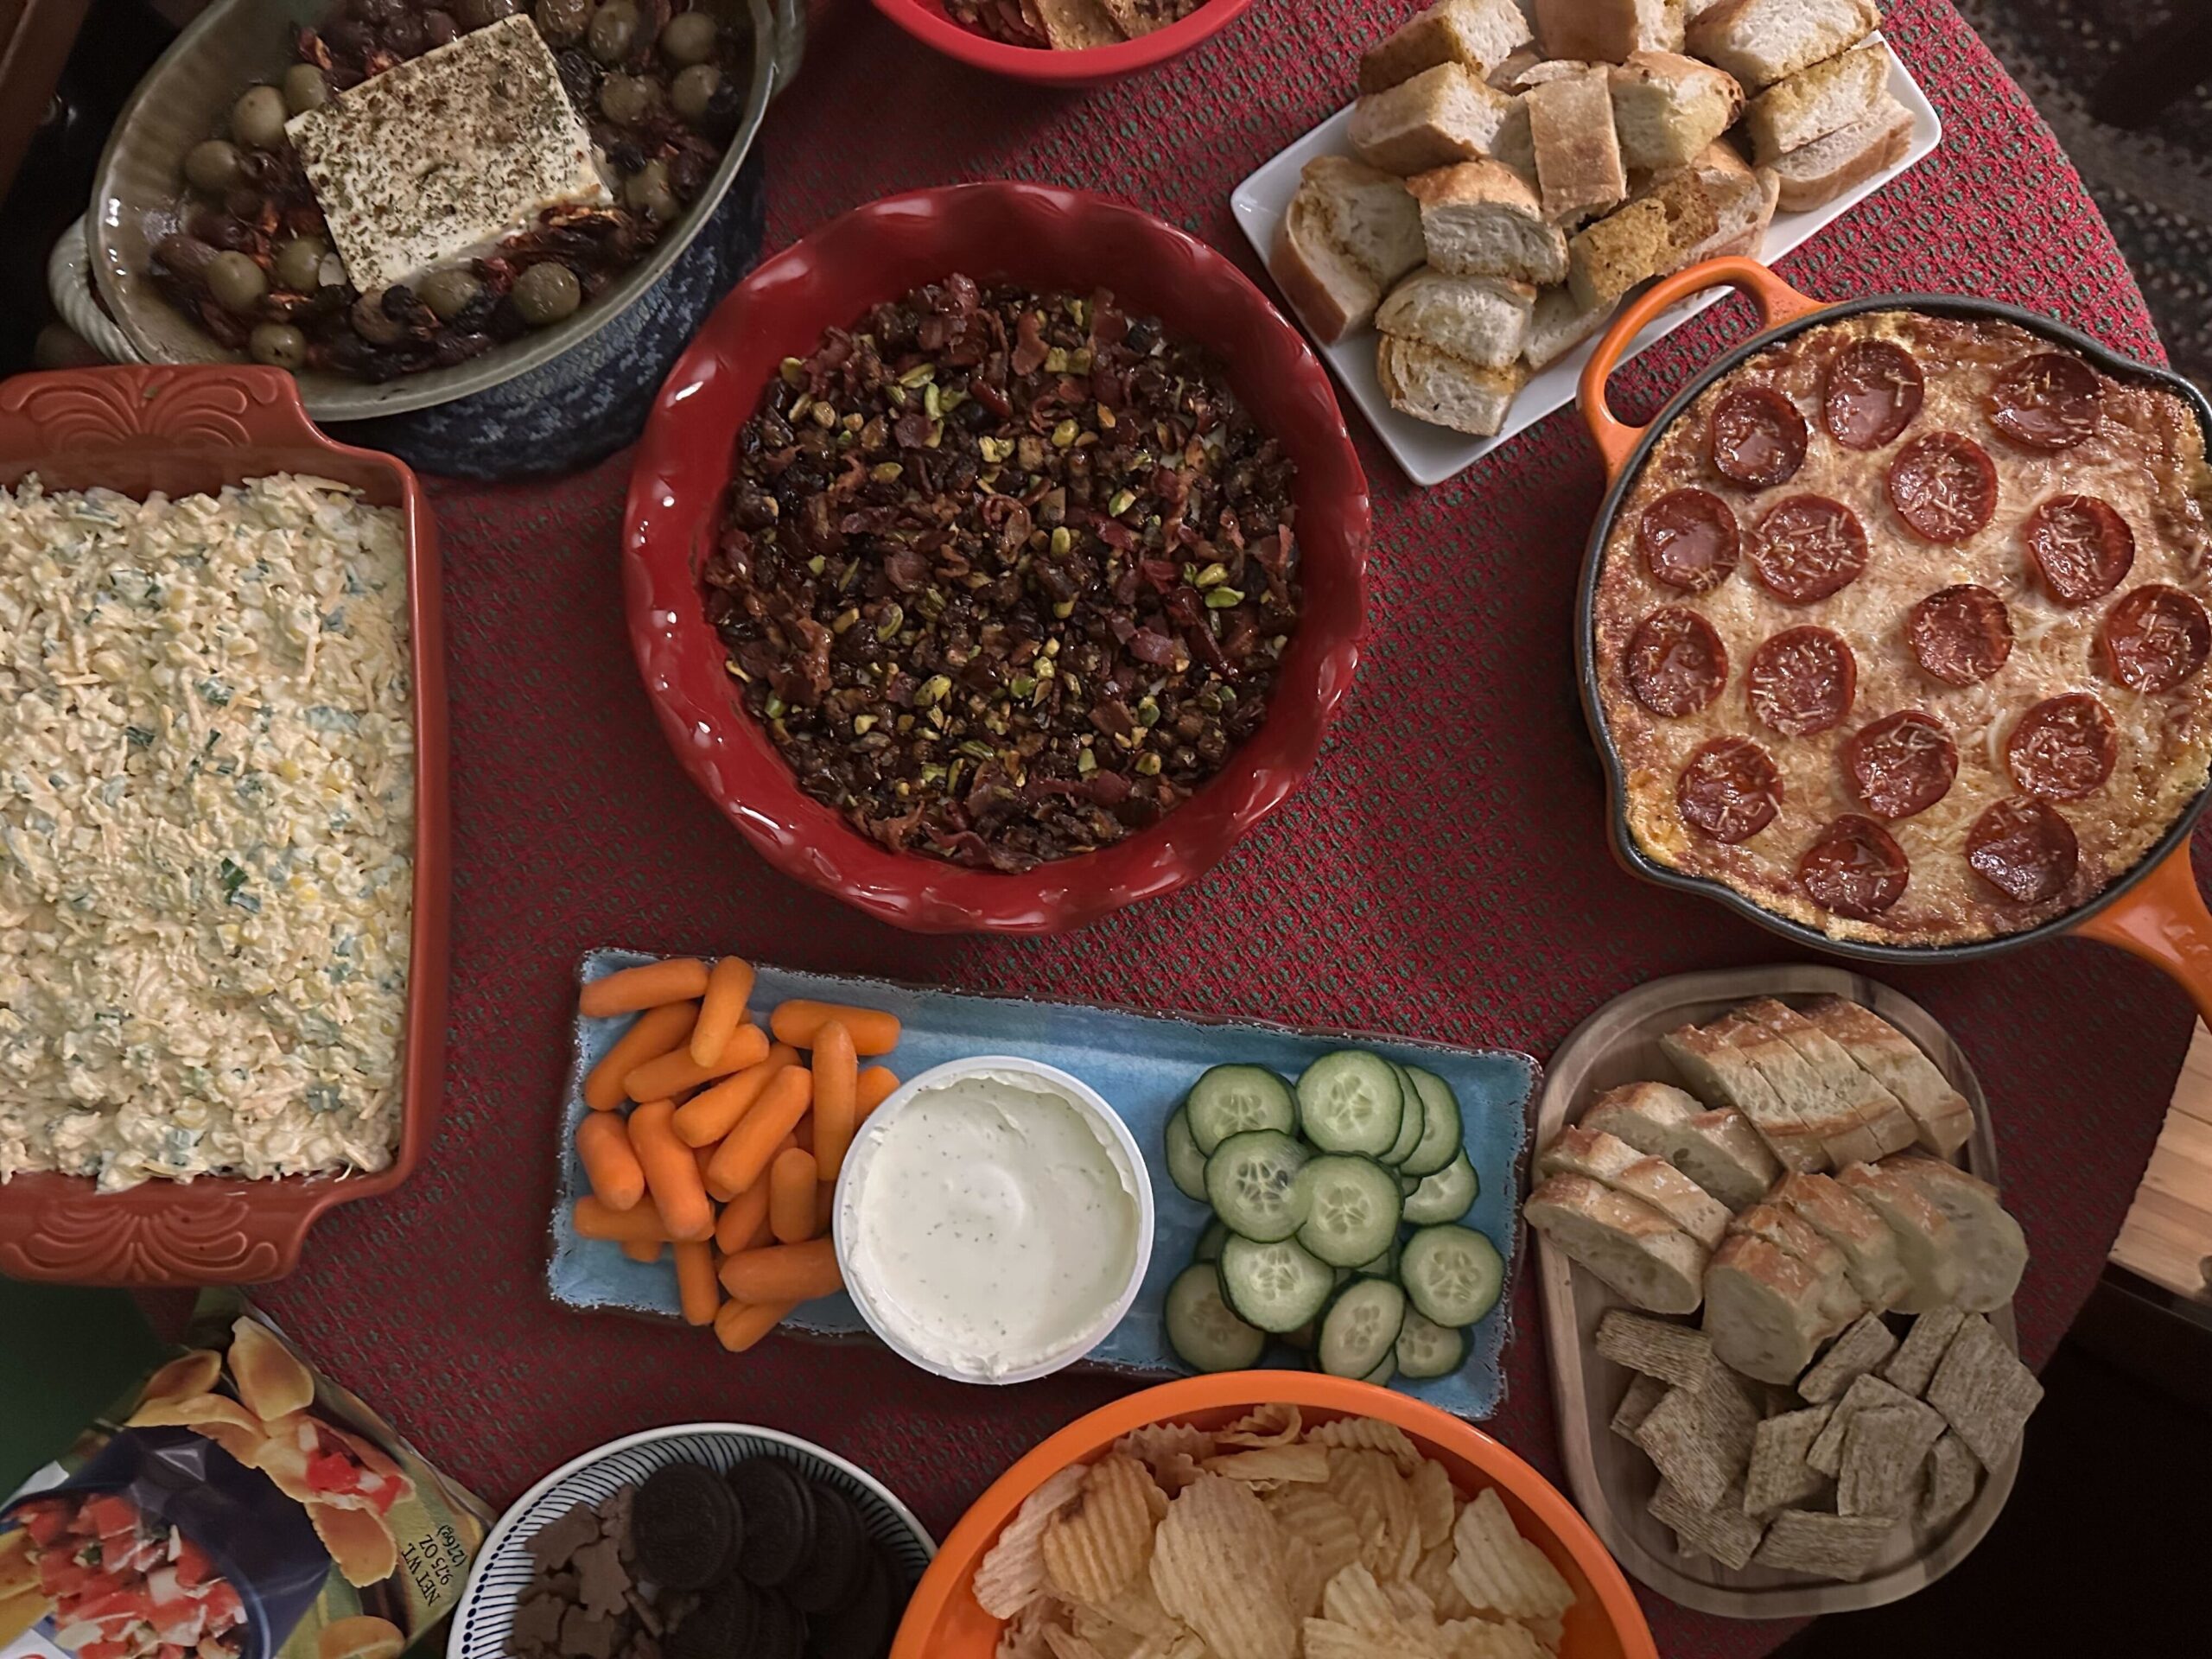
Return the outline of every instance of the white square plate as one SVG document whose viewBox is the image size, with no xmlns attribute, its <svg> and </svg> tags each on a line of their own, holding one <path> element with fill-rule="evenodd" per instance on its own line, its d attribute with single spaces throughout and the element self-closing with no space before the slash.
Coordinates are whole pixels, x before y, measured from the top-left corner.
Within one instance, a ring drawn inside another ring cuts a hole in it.
<svg viewBox="0 0 2212 1659">
<path fill-rule="evenodd" d="M 1375 365 L 1376 334 L 1364 327 L 1318 349 L 1389 452 L 1415 484 L 1428 487 L 1450 478 L 1537 421 L 1574 399 L 1580 377 L 1598 335 L 1530 378 L 1512 405 L 1503 429 L 1495 438 L 1476 438 L 1404 415 L 1391 408 L 1377 381 Z M 1230 200 L 1235 217 L 1263 263 L 1268 257 L 1306 162 L 1324 154 L 1351 155 L 1347 132 L 1352 109 L 1348 106 L 1264 163 L 1235 188 Z M 1791 251 L 1931 153 L 1942 139 L 1942 121 L 1891 48 L 1889 91 L 1914 117 L 1910 143 L 1902 160 L 1815 211 L 1777 213 L 1758 257 L 1770 264 Z M 1621 360 L 1633 357 L 1730 290 L 1723 288 L 1707 291 L 1658 318 L 1639 334 Z"/>
</svg>

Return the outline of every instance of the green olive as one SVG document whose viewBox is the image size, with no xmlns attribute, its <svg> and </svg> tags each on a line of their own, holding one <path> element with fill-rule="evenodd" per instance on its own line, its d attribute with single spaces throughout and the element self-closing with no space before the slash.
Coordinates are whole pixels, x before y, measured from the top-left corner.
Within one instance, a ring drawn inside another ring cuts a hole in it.
<svg viewBox="0 0 2212 1659">
<path fill-rule="evenodd" d="M 284 94 L 273 86 L 258 86 L 249 90 L 236 101 L 232 112 L 231 125 L 234 137 L 240 143 L 257 149 L 275 149 L 285 143 L 284 124 L 289 112 Z"/>
<path fill-rule="evenodd" d="M 398 344 L 407 337 L 407 325 L 386 313 L 383 307 L 384 290 L 361 295 L 348 314 L 354 333 L 373 345 L 388 346 Z"/>
<path fill-rule="evenodd" d="M 600 92 L 600 108 L 607 119 L 620 125 L 635 125 L 649 117 L 659 103 L 659 83 L 652 78 L 618 73 L 607 74 Z"/>
<path fill-rule="evenodd" d="M 706 116 L 721 82 L 721 71 L 712 64 L 700 63 L 683 68 L 674 79 L 670 99 L 677 115 L 686 121 L 696 124 Z"/>
<path fill-rule="evenodd" d="M 321 285 L 320 269 L 329 251 L 322 242 L 311 237 L 302 237 L 280 245 L 275 257 L 274 271 L 277 284 L 289 291 L 312 295 Z"/>
<path fill-rule="evenodd" d="M 283 85 L 283 99 L 290 112 L 296 114 L 322 106 L 329 101 L 329 90 L 320 68 L 313 63 L 295 63 L 286 72 Z"/>
<path fill-rule="evenodd" d="M 650 43 L 643 33 L 646 27 L 637 7 L 628 0 L 608 0 L 592 17 L 588 32 L 589 49 L 601 62 L 610 65 L 626 60 L 641 44 Z"/>
<path fill-rule="evenodd" d="M 575 313 L 582 302 L 582 290 L 576 276 L 563 264 L 549 261 L 531 266 L 518 276 L 511 293 L 513 303 L 524 321 L 534 327 L 544 327 L 559 321 Z"/>
<path fill-rule="evenodd" d="M 242 159 L 235 145 L 220 139 L 209 139 L 194 146 L 185 157 L 184 170 L 188 181 L 194 188 L 212 194 L 222 194 L 238 183 L 242 176 Z"/>
<path fill-rule="evenodd" d="M 267 277 L 258 264 L 242 251 L 226 251 L 217 254 L 208 264 L 205 277 L 211 295 L 224 309 L 240 315 L 253 313 L 268 289 Z"/>
<path fill-rule="evenodd" d="M 258 325 L 250 333 L 248 353 L 257 362 L 295 372 L 306 364 L 308 344 L 305 335 L 297 327 L 283 323 L 266 322 Z"/>
<path fill-rule="evenodd" d="M 429 274 L 414 288 L 417 297 L 442 321 L 450 321 L 475 301 L 483 290 L 481 282 L 469 270 L 457 267 L 437 270 Z"/>
<path fill-rule="evenodd" d="M 582 36 L 590 25 L 593 15 L 593 0 L 537 0 L 533 15 L 538 29 L 549 40 L 557 42 L 572 41 Z"/>
<path fill-rule="evenodd" d="M 690 10 L 675 16 L 664 29 L 658 40 L 659 49 L 671 61 L 682 67 L 701 64 L 711 56 L 716 45 L 718 29 L 714 19 L 702 11 Z"/>
<path fill-rule="evenodd" d="M 627 179 L 624 187 L 624 200 L 632 209 L 644 213 L 663 225 L 673 219 L 682 209 L 671 188 L 666 162 L 655 159 Z"/>
</svg>

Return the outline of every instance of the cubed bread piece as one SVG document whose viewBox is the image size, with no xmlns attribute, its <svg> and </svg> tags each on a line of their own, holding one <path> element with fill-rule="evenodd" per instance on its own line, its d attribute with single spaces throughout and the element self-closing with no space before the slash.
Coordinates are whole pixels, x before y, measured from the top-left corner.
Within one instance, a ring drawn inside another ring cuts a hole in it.
<svg viewBox="0 0 2212 1659">
<path fill-rule="evenodd" d="M 1377 378 L 1394 409 L 1417 418 L 1478 436 L 1493 436 L 1501 429 L 1528 375 L 1522 365 L 1491 370 L 1414 340 L 1383 336 L 1377 348 Z"/>
<path fill-rule="evenodd" d="M 1840 1332 L 1866 1313 L 1866 1305 L 1849 1282 L 1843 1254 L 1798 1217 L 1778 1205 L 1764 1203 L 1751 1206 L 1731 1220 L 1730 1231 L 1759 1237 L 1800 1262 L 1820 1278 L 1821 1290 L 1821 1320 L 1817 1335 L 1821 1341 Z"/>
<path fill-rule="evenodd" d="M 1569 245 L 1569 280 L 1580 304 L 1611 303 L 1643 280 L 1681 269 L 1691 251 L 1718 229 L 1718 217 L 1709 195 L 1694 170 L 1685 169 L 1658 180 L 1644 193 L 1577 233 Z M 1747 1112 L 1764 1135 L 1769 1126 Z"/>
<path fill-rule="evenodd" d="M 1810 211 L 1825 206 L 1860 184 L 1904 161 L 1912 140 L 1913 118 L 1910 111 L 1885 92 L 1874 112 L 1863 119 L 1783 156 L 1771 164 L 1777 176 L 1779 207 L 1787 212 Z"/>
<path fill-rule="evenodd" d="M 1382 296 L 1381 284 L 1363 264 L 1325 234 L 1326 211 L 1319 200 L 1302 190 L 1295 194 L 1279 226 L 1269 259 L 1269 269 L 1294 311 L 1321 341 L 1330 344 L 1369 321 Z"/>
<path fill-rule="evenodd" d="M 1516 364 L 1525 342 L 1536 290 L 1529 284 L 1496 277 L 1450 276 L 1426 266 L 1408 277 L 1389 294 L 1376 312 L 1376 327 L 1385 334 L 1427 344 L 1486 369 L 1503 369 Z"/>
<path fill-rule="evenodd" d="M 1501 276 L 1541 286 L 1563 282 L 1567 270 L 1565 234 L 1545 219 L 1536 192 L 1513 168 L 1494 160 L 1480 160 L 1434 169 L 1408 180 L 1408 188 L 1420 209 L 1421 230 L 1432 266 L 1451 275 Z"/>
<path fill-rule="evenodd" d="M 1962 1266 L 1949 1219 L 1911 1181 L 1893 1171 L 1859 1163 L 1837 1172 L 1837 1182 L 1874 1210 L 1891 1231 L 1908 1282 L 1908 1291 L 1894 1306 L 1899 1313 L 1920 1314 L 1957 1300 Z"/>
<path fill-rule="evenodd" d="M 1356 104 L 1349 128 L 1349 140 L 1360 158 L 1373 166 L 1402 175 L 1412 175 L 1481 156 L 1488 149 L 1514 100 L 1490 86 L 1465 66 L 1449 62 L 1437 66 L 1382 92 L 1363 95 Z"/>
<path fill-rule="evenodd" d="M 1854 1105 L 1782 1034 L 1748 1009 L 1740 1009 L 1707 1027 L 1725 1038 L 1759 1070 L 1809 1129 L 1819 1136 L 1832 1164 L 1871 1161 L 1881 1156 L 1878 1141 Z"/>
<path fill-rule="evenodd" d="M 1608 71 L 1608 85 L 1622 162 L 1631 172 L 1656 173 L 1687 165 L 1732 124 L 1744 108 L 1744 92 L 1732 77 L 1715 67 L 1670 52 L 1637 52 Z"/>
<path fill-rule="evenodd" d="M 1398 177 L 1342 156 L 1330 156 L 1309 162 L 1277 234 L 1269 261 L 1270 271 L 1299 315 L 1319 339 L 1329 343 L 1368 321 L 1384 289 L 1421 262 L 1422 248 L 1418 206 Z"/>
<path fill-rule="evenodd" d="M 1949 1156 L 1971 1135 L 1974 1122 L 1971 1106 L 1911 1039 L 1868 1009 L 1840 997 L 1816 997 L 1800 1012 L 1834 1039 L 1900 1102 L 1916 1124 L 1920 1146 L 1942 1156 Z"/>
<path fill-rule="evenodd" d="M 1879 25 L 1879 10 L 1874 0 L 1721 0 L 1689 23 L 1686 35 L 1688 54 L 1715 64 L 1735 77 L 1747 90 L 1758 91 L 1847 48 Z"/>
<path fill-rule="evenodd" d="M 1916 1152 L 1885 1159 L 1878 1167 L 1906 1179 L 1945 1216 L 1951 1224 L 1960 1271 L 1957 1304 L 1970 1313 L 1986 1313 L 2010 1303 L 2026 1265 L 2028 1253 L 2023 1229 L 2002 1205 L 1994 1187 L 1967 1171 Z"/>
<path fill-rule="evenodd" d="M 1566 77 L 1536 85 L 1523 93 L 1544 217 L 1555 224 L 1573 226 L 1611 209 L 1627 195 L 1627 183 L 1614 126 L 1610 93 L 1605 73 L 1594 69 L 1581 75 Z"/>
<path fill-rule="evenodd" d="M 1561 1175 L 1542 1181 L 1523 1205 L 1524 1218 L 1554 1246 L 1638 1307 L 1652 1313 L 1688 1313 L 1698 1307 L 1708 1254 L 1704 1247 L 1648 1205 L 1580 1176 Z M 1386 340 L 1385 345 L 1408 348 L 1410 343 Z"/>
<path fill-rule="evenodd" d="M 1885 46 L 1875 41 L 1810 66 L 1770 87 L 1751 100 L 1743 117 L 1756 161 L 1765 163 L 1872 115 L 1888 88 L 1889 57 Z"/>
<path fill-rule="evenodd" d="M 1537 40 L 1550 56 L 1619 62 L 1638 50 L 1679 51 L 1685 42 L 1685 0 L 1535 0 L 1534 10 Z"/>
<path fill-rule="evenodd" d="M 1392 33 L 1361 58 L 1357 87 L 1363 94 L 1384 91 L 1440 64 L 1457 63 L 1484 74 L 1533 41 L 1529 19 L 1515 0 L 1442 0 Z"/>
<path fill-rule="evenodd" d="M 1509 93 L 1524 92 L 1534 86 L 1567 76 L 1586 73 L 1594 67 L 1603 67 L 1583 59 L 1546 58 L 1532 51 L 1516 54 L 1493 70 L 1488 78 L 1492 85 Z"/>
<path fill-rule="evenodd" d="M 1579 302 L 1565 284 L 1543 289 L 1539 295 L 1523 358 L 1532 370 L 1541 371 L 1599 334 L 1613 315 L 1613 302 L 1606 300 L 1586 307 Z"/>
<path fill-rule="evenodd" d="M 1581 1120 L 1585 1126 L 1611 1133 L 1645 1153 L 1667 1159 L 1732 1212 L 1761 1200 L 1783 1173 L 1778 1161 L 1741 1115 L 1730 1109 L 1710 1110 L 1688 1092 L 1660 1082 L 1636 1082 L 1607 1090 L 1594 1101 Z M 1536 329 L 1542 325 L 1546 304 L 1554 296 L 1540 295 L 1528 353 L 1533 361 L 1538 348 Z M 1562 289 L 1554 291 L 1571 307 L 1573 298 Z"/>
<path fill-rule="evenodd" d="M 1884 1154 L 1904 1149 L 1913 1144 L 1917 1131 L 1903 1105 L 1889 1090 L 1856 1064 L 1847 1051 L 1806 1017 L 1774 997 L 1762 997 L 1745 1005 L 1741 1012 L 1783 1038 L 1813 1070 L 1821 1087 L 1857 1116 L 1872 1143 Z"/>
<path fill-rule="evenodd" d="M 1734 1233 L 1713 1253 L 1706 1276 L 1702 1327 L 1722 1363 L 1758 1381 L 1791 1383 L 1810 1363 L 1826 1330 L 1823 1282 L 1814 1270 L 1759 1236 Z"/>
<path fill-rule="evenodd" d="M 1829 1163 L 1819 1140 L 1760 1072 L 1719 1033 L 1687 1025 L 1661 1038 L 1660 1047 L 1700 1097 L 1713 1105 L 1734 1110 L 1749 1122 L 1783 1165 L 1795 1169 L 1823 1170 Z M 1587 266 L 1599 273 L 1591 279 L 1602 289 L 1612 284 L 1600 279 L 1616 257 L 1629 268 L 1646 260 L 1640 239 L 1632 246 L 1626 232 L 1609 237 L 1601 246 L 1592 241 L 1624 214 L 1620 213 L 1580 233 L 1570 246 L 1571 264 L 1580 246 Z M 1606 307 L 1640 276 L 1601 298 Z"/>
<path fill-rule="evenodd" d="M 1779 179 L 1772 168 L 1750 168 L 1725 140 L 1709 146 L 1693 165 L 1714 202 L 1719 223 L 1714 233 L 1692 251 L 1688 264 L 1729 255 L 1759 258 L 1778 201 Z"/>
<path fill-rule="evenodd" d="M 1842 1252 L 1852 1284 L 1870 1308 L 1878 1313 L 1895 1305 L 1909 1294 L 1910 1285 L 1899 1257 L 1897 1240 L 1887 1224 L 1863 1199 L 1825 1174 L 1791 1171 L 1774 1186 L 1770 1201 L 1794 1213 Z"/>
</svg>

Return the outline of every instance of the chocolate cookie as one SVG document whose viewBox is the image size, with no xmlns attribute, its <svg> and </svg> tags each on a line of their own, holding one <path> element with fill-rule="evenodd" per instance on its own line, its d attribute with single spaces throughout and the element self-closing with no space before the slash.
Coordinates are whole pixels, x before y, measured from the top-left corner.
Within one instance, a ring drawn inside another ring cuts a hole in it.
<svg viewBox="0 0 2212 1659">
<path fill-rule="evenodd" d="M 631 1539 L 638 1574 L 664 1591 L 701 1590 L 727 1575 L 747 1541 L 745 1518 L 729 1488 L 709 1470 L 696 1464 L 677 1462 L 658 1470 L 639 1487 L 631 1519 Z"/>
<path fill-rule="evenodd" d="M 784 1597 L 773 1591 L 760 1592 L 760 1617 L 755 1630 L 753 1646 L 745 1659 L 801 1659 L 806 1647 L 807 1621 Z"/>
<path fill-rule="evenodd" d="M 866 1555 L 861 1587 L 834 1610 L 811 1621 L 810 1652 L 817 1659 L 880 1659 L 887 1651 L 897 1621 L 898 1599 L 894 1594 L 895 1574 L 880 1550 L 870 1546 Z"/>
<path fill-rule="evenodd" d="M 717 1585 L 668 1635 L 665 1644 L 666 1659 L 748 1659 L 757 1650 L 760 1594 L 743 1580 L 732 1577 Z"/>
<path fill-rule="evenodd" d="M 861 1588 L 868 1554 L 868 1541 L 860 1514 L 841 1491 L 822 1483 L 811 1483 L 816 1519 L 815 1548 L 782 1587 L 796 1608 L 810 1615 L 826 1612 Z"/>
<path fill-rule="evenodd" d="M 797 1573 L 814 1548 L 817 1526 L 814 1495 L 809 1485 L 788 1464 L 766 1457 L 755 1457 L 739 1463 L 728 1472 L 728 1482 L 741 1518 L 738 1571 L 753 1584 L 765 1586 L 782 1586 Z"/>
</svg>

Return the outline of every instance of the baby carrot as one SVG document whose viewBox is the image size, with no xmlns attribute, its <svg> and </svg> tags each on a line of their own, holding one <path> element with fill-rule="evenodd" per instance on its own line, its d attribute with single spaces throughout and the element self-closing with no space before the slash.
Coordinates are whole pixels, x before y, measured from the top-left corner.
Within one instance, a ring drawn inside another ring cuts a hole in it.
<svg viewBox="0 0 2212 1659">
<path fill-rule="evenodd" d="M 750 964 L 733 956 L 718 959 L 709 976 L 698 1020 L 689 1044 L 693 1059 L 702 1065 L 713 1065 L 719 1058 L 722 1046 L 745 1017 L 746 1003 L 755 977 Z"/>
<path fill-rule="evenodd" d="M 695 1019 L 696 1006 L 687 1001 L 671 1004 L 647 1011 L 634 1021 L 587 1076 L 583 1090 L 587 1103 L 595 1110 L 611 1110 L 626 1096 L 622 1082 L 626 1074 L 644 1063 L 682 1046 Z"/>
<path fill-rule="evenodd" d="M 644 1171 L 646 1187 L 671 1239 L 679 1241 L 702 1241 L 712 1236 L 715 1218 L 692 1149 L 677 1139 L 670 1125 L 673 1108 L 664 1099 L 639 1104 L 627 1119 L 631 1144 Z"/>
<path fill-rule="evenodd" d="M 711 1242 L 678 1242 L 674 1248 L 676 1271 L 683 1313 L 688 1325 L 704 1325 L 713 1323 L 722 1300 L 717 1280 Z"/>
<path fill-rule="evenodd" d="M 798 1305 L 794 1302 L 749 1305 L 727 1301 L 714 1320 L 716 1335 L 725 1348 L 734 1353 L 744 1353 L 770 1333 Z"/>
<path fill-rule="evenodd" d="M 704 1147 L 722 1140 L 751 1109 L 775 1072 L 797 1060 L 797 1051 L 779 1043 L 771 1048 L 766 1058 L 711 1085 L 679 1108 L 673 1121 L 677 1136 L 694 1147 Z"/>
<path fill-rule="evenodd" d="M 830 1233 L 835 1211 L 836 1184 L 824 1182 L 817 1186 L 814 1202 L 815 1222 L 814 1236 L 820 1236 Z"/>
<path fill-rule="evenodd" d="M 857 1076 L 854 1039 L 841 1020 L 825 1020 L 817 1030 L 812 1052 L 815 1154 L 820 1168 L 820 1180 L 833 1182 L 837 1179 L 857 1121 L 856 1103 Z"/>
<path fill-rule="evenodd" d="M 626 1211 L 612 1210 L 595 1197 L 588 1195 L 576 1200 L 572 1213 L 573 1225 L 581 1237 L 620 1243 L 665 1243 L 668 1230 L 656 1207 L 642 1204 Z"/>
<path fill-rule="evenodd" d="M 632 1260 L 646 1264 L 658 1263 L 665 1247 L 664 1242 L 645 1240 L 625 1242 L 621 1247 L 624 1254 Z"/>
<path fill-rule="evenodd" d="M 768 1215 L 764 1211 L 751 1235 L 742 1243 L 740 1253 L 767 1248 L 775 1243 L 771 1220 Z M 761 1184 L 764 1188 L 766 1185 L 765 1177 Z"/>
<path fill-rule="evenodd" d="M 864 1122 L 868 1115 L 899 1086 L 900 1079 L 887 1067 L 875 1065 L 859 1071 L 855 1086 L 855 1116 L 857 1122 Z"/>
<path fill-rule="evenodd" d="M 594 1195 L 612 1210 L 626 1211 L 635 1206 L 645 1194 L 644 1172 L 631 1147 L 625 1120 L 612 1113 L 590 1113 L 579 1125 L 575 1136 L 578 1154 Z"/>
<path fill-rule="evenodd" d="M 735 1300 L 749 1302 L 802 1301 L 834 1294 L 844 1285 L 830 1238 L 819 1238 L 795 1244 L 782 1244 L 733 1255 L 723 1262 L 720 1275 L 724 1287 Z"/>
<path fill-rule="evenodd" d="M 898 1043 L 901 1025 L 896 1016 L 880 1011 L 794 998 L 779 1004 L 772 1014 L 771 1027 L 777 1039 L 801 1048 L 810 1048 L 821 1027 L 832 1019 L 844 1025 L 858 1054 L 872 1056 L 889 1052 Z"/>
<path fill-rule="evenodd" d="M 766 1058 L 769 1046 L 767 1037 L 755 1027 L 741 1027 L 723 1046 L 721 1056 L 713 1066 L 702 1066 L 693 1060 L 687 1048 L 679 1047 L 639 1065 L 625 1075 L 622 1086 L 631 1100 L 667 1100 L 677 1093 L 755 1065 Z"/>
<path fill-rule="evenodd" d="M 795 1147 L 779 1154 L 772 1162 L 769 1174 L 771 1229 L 779 1243 L 798 1243 L 814 1236 L 815 1192 L 817 1184 L 815 1156 Z"/>
<path fill-rule="evenodd" d="M 752 1247 L 753 1236 L 769 1220 L 770 1185 L 766 1179 L 741 1192 L 723 1205 L 717 1221 L 715 1243 L 726 1254 L 734 1254 Z"/>
<path fill-rule="evenodd" d="M 795 1128 L 810 1107 L 812 1082 L 810 1071 L 795 1065 L 780 1070 L 771 1080 L 757 1103 L 724 1141 L 709 1167 L 709 1179 L 716 1191 L 734 1192 L 751 1185 L 766 1173 L 780 1141 Z"/>
<path fill-rule="evenodd" d="M 582 987 L 578 1001 L 579 1011 L 587 1016 L 599 1017 L 640 1010 L 701 996 L 708 988 L 709 976 L 707 967 L 696 958 L 678 958 L 649 963 L 614 972 Z"/>
</svg>

